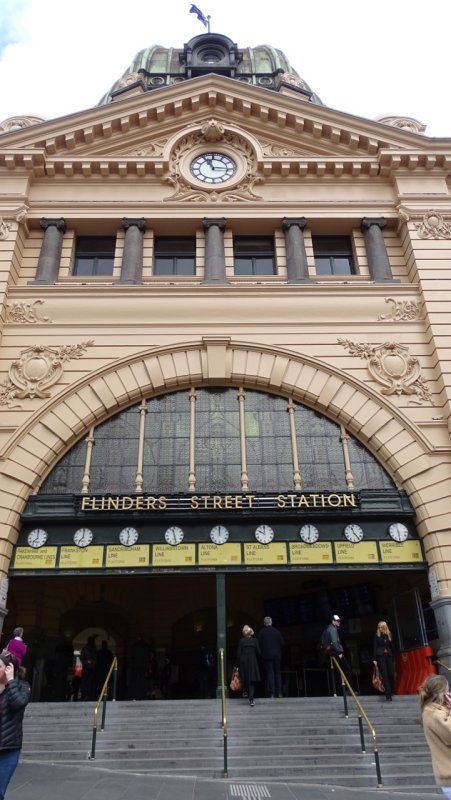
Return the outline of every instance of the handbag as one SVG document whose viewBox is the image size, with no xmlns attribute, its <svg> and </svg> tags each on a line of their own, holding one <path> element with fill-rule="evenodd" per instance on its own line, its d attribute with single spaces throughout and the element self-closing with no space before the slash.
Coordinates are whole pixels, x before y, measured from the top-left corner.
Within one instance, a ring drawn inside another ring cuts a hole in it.
<svg viewBox="0 0 451 800">
<path fill-rule="evenodd" d="M 238 667 L 234 667 L 232 674 L 232 677 L 230 683 L 230 689 L 235 692 L 239 692 L 242 691 L 243 686 Z"/>
<path fill-rule="evenodd" d="M 374 665 L 373 671 L 372 684 L 375 689 L 383 694 L 385 692 L 385 688 L 382 680 L 378 666 Z"/>
</svg>

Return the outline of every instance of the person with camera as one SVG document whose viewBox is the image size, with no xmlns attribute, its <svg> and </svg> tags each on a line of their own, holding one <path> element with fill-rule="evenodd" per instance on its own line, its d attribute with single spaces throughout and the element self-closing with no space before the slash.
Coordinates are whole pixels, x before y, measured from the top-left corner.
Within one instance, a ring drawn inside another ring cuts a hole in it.
<svg viewBox="0 0 451 800">
<path fill-rule="evenodd" d="M 18 763 L 22 745 L 22 731 L 24 711 L 30 699 L 30 686 L 24 679 L 25 670 L 19 665 L 16 657 L 4 650 L 0 655 L 0 800 L 4 798 L 7 787 Z"/>
<path fill-rule="evenodd" d="M 441 787 L 443 793 L 451 800 L 451 697 L 447 679 L 441 675 L 432 674 L 428 676 L 419 688 L 419 696 L 422 724 L 426 740 L 430 749 L 435 782 Z"/>
</svg>

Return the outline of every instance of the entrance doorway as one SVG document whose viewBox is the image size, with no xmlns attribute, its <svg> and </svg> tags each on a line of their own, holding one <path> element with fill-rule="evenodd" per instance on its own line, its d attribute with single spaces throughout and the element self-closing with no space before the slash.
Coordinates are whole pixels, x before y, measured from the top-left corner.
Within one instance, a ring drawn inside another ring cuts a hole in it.
<svg viewBox="0 0 451 800">
<path fill-rule="evenodd" d="M 63 700 L 71 697 L 67 687 L 75 655 L 87 635 L 96 634 L 97 648 L 105 639 L 119 661 L 119 699 L 128 699 L 191 698 L 213 695 L 216 683 L 215 659 L 217 646 L 216 574 L 159 574 L 143 575 L 97 575 L 12 577 L 11 582 L 8 614 L 3 639 L 5 643 L 15 625 L 23 625 L 29 649 L 28 670 L 32 682 L 40 674 L 39 686 L 33 693 L 34 700 Z M 227 676 L 231 674 L 243 625 L 248 624 L 258 633 L 265 615 L 270 615 L 285 639 L 284 674 L 284 695 L 325 695 L 328 691 L 327 676 L 318 661 L 318 643 L 321 632 L 334 612 L 343 619 L 341 634 L 362 692 L 370 691 L 372 644 L 377 622 L 384 618 L 395 633 L 392 600 L 402 590 L 416 589 L 426 613 L 427 635 L 433 645 L 435 637 L 433 615 L 428 609 L 428 583 L 424 572 L 377 571 L 336 572 L 236 572 L 225 575 L 226 614 L 225 623 Z M 205 651 L 213 654 L 212 672 L 206 676 L 203 667 Z M 61 653 L 65 653 L 65 673 L 62 664 Z"/>
</svg>

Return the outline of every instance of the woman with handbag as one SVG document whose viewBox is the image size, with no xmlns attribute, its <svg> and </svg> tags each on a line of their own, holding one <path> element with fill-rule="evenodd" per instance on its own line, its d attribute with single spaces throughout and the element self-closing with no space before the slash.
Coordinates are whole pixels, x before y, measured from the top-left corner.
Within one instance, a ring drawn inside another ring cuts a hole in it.
<svg viewBox="0 0 451 800">
<path fill-rule="evenodd" d="M 261 680 L 258 658 L 260 657 L 260 648 L 257 640 L 254 636 L 254 631 L 250 626 L 245 625 L 242 630 L 243 636 L 240 640 L 237 652 L 237 662 L 240 675 L 244 685 L 244 689 L 247 694 L 250 706 L 254 707 L 255 688 L 255 684 Z"/>
<path fill-rule="evenodd" d="M 386 701 L 391 701 L 394 687 L 394 666 L 393 659 L 392 636 L 387 624 L 385 621 L 380 621 L 377 626 L 376 633 L 374 637 L 373 658 L 373 663 L 379 669 L 384 687 Z"/>
</svg>

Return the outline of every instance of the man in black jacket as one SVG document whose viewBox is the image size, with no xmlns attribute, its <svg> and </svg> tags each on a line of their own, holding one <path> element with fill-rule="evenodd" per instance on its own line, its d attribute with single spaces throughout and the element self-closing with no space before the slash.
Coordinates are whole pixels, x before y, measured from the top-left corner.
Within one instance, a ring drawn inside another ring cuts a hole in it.
<svg viewBox="0 0 451 800">
<path fill-rule="evenodd" d="M 321 643 L 324 653 L 330 657 L 335 656 L 346 677 L 351 684 L 353 678 L 352 674 L 352 670 L 344 654 L 344 649 L 339 636 L 339 631 L 341 624 L 341 620 L 339 616 L 335 614 L 332 617 L 331 622 L 325 630 L 321 638 Z"/>
<path fill-rule="evenodd" d="M 265 689 L 267 697 L 282 697 L 282 685 L 281 666 L 284 643 L 283 637 L 279 631 L 273 627 L 271 617 L 267 616 L 264 619 L 264 626 L 260 631 L 258 635 L 258 640 L 261 652 L 265 677 Z"/>
</svg>

